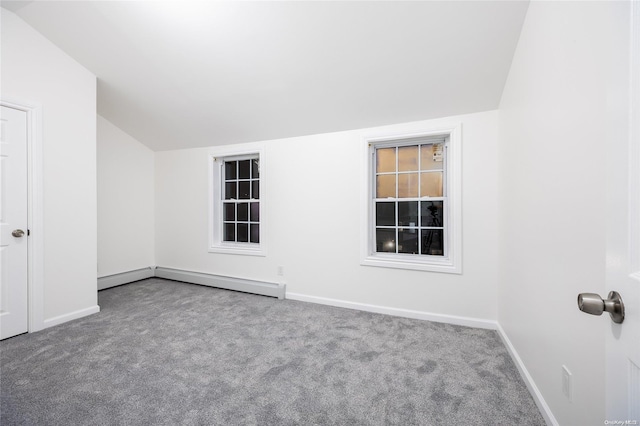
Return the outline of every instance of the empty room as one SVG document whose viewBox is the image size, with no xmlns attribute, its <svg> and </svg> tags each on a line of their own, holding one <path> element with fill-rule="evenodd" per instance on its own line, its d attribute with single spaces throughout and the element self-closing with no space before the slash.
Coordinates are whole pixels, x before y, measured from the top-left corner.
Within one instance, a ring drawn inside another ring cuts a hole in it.
<svg viewBox="0 0 640 426">
<path fill-rule="evenodd" d="M 619 425 L 640 425 L 640 3 L 632 1 L 0 1 L 0 424 L 5 425 Z"/>
</svg>

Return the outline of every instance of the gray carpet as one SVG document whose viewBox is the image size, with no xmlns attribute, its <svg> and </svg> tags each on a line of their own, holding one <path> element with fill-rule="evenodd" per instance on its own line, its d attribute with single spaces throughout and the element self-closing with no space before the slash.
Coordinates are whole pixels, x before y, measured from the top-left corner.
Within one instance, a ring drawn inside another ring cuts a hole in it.
<svg viewBox="0 0 640 426">
<path fill-rule="evenodd" d="M 492 331 L 401 318 L 240 293 L 157 279 L 151 279 L 99 292 L 101 313 L 35 333 L 0 341 L 1 372 L 0 381 L 1 394 L 0 419 L 2 425 L 273 425 L 541 425 L 545 424 L 497 333 Z"/>
</svg>

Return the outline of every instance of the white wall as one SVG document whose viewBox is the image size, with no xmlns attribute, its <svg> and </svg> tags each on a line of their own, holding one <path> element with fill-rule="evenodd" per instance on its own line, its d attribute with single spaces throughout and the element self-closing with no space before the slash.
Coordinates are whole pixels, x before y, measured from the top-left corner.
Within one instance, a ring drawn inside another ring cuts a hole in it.
<svg viewBox="0 0 640 426">
<path fill-rule="evenodd" d="M 44 232 L 44 321 L 79 311 L 97 309 L 96 249 L 96 77 L 64 53 L 14 14 L 2 8 L 2 41 L 1 84 L 3 100 L 40 104 L 42 108 L 43 130 Z"/>
<path fill-rule="evenodd" d="M 101 277 L 151 266 L 155 264 L 154 255 L 155 248 L 154 243 L 154 152 L 99 115 L 97 121 L 97 173 L 98 217 L 98 276 Z"/>
<path fill-rule="evenodd" d="M 497 111 L 453 117 L 450 121 L 462 122 L 463 180 L 463 275 L 457 275 L 360 266 L 361 210 L 362 134 L 415 132 L 438 124 L 441 120 L 270 141 L 265 143 L 264 179 L 261 183 L 268 193 L 267 257 L 260 257 L 208 253 L 208 148 L 156 152 L 156 262 L 158 266 L 277 282 L 283 277 L 277 276 L 277 266 L 283 266 L 287 292 L 425 312 L 492 320 L 496 320 L 497 244 Z"/>
<path fill-rule="evenodd" d="M 602 425 L 604 420 L 605 382 L 604 332 L 609 325 L 609 317 L 592 317 L 578 311 L 575 297 L 581 292 L 605 294 L 606 226 L 607 215 L 606 198 L 609 175 L 607 171 L 608 151 L 618 147 L 607 130 L 608 103 L 625 102 L 611 97 L 609 74 L 613 56 L 625 56 L 629 45 L 609 42 L 613 33 L 629 25 L 624 2 L 531 2 L 500 105 L 500 205 L 501 263 L 499 321 L 522 359 L 558 422 L 563 425 Z M 566 365 L 573 375 L 573 403 L 562 394 L 561 365 Z"/>
</svg>

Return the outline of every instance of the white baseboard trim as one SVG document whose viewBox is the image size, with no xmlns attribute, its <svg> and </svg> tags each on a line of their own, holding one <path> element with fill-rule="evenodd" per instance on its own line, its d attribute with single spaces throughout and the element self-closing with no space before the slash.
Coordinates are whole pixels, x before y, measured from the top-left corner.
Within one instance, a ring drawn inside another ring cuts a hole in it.
<svg viewBox="0 0 640 426">
<path fill-rule="evenodd" d="M 98 290 L 102 290 L 113 287 L 153 277 L 155 276 L 153 266 L 115 274 L 98 278 Z"/>
<path fill-rule="evenodd" d="M 196 284 L 261 295 L 275 297 L 279 299 L 284 299 L 285 295 L 285 284 L 267 282 L 202 273 L 161 267 L 155 267 L 155 277 Z"/>
<path fill-rule="evenodd" d="M 498 324 L 497 331 L 512 358 L 537 406 L 546 422 L 550 426 L 558 426 L 559 424 L 543 397 L 541 393 L 516 350 L 502 327 Z"/>
<path fill-rule="evenodd" d="M 74 320 L 82 318 L 99 312 L 101 308 L 97 305 L 91 307 L 83 309 L 66 314 L 58 316 L 48 319 L 44 321 L 44 328 L 48 328 Z"/>
<path fill-rule="evenodd" d="M 421 311 L 411 310 L 345 301 L 343 300 L 312 296 L 296 293 L 286 292 L 286 298 L 288 299 L 346 308 L 401 317 L 445 323 L 485 329 L 497 330 L 498 323 L 494 321 L 474 318 L 432 313 Z"/>
</svg>

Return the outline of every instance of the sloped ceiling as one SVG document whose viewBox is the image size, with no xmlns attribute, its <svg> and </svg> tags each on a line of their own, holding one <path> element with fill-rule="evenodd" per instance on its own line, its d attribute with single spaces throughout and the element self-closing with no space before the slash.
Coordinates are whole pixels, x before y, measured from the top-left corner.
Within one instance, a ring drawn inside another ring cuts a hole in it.
<svg viewBox="0 0 640 426">
<path fill-rule="evenodd" d="M 40 1 L 3 3 L 98 77 L 98 113 L 155 151 L 264 140 L 376 126 L 489 110 L 497 108 L 527 8 L 528 2 L 504 1 L 346 2 L 184 1 L 106 1 Z"/>
</svg>

